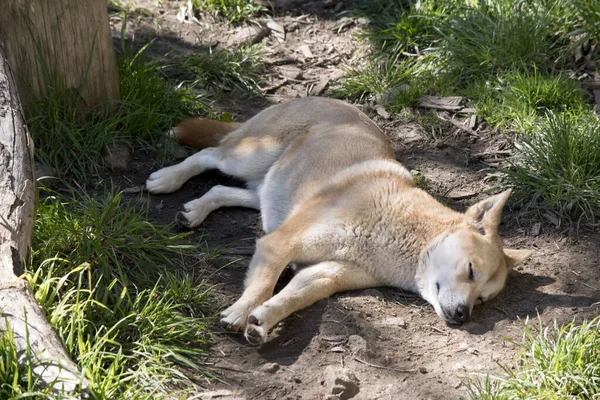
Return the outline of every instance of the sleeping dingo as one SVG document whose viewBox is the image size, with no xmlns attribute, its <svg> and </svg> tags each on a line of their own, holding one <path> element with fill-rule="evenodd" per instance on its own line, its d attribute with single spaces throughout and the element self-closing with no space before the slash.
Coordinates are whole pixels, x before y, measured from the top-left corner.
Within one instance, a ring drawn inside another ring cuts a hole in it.
<svg viewBox="0 0 600 400">
<path fill-rule="evenodd" d="M 253 343 L 263 342 L 274 325 L 291 314 L 337 292 L 380 286 L 393 286 L 418 293 L 434 307 L 438 316 L 452 325 L 468 321 L 475 302 L 490 300 L 501 291 L 511 267 L 529 257 L 530 251 L 504 249 L 497 230 L 503 207 L 511 192 L 506 191 L 473 205 L 464 214 L 451 210 L 417 187 L 408 171 L 395 159 L 393 150 L 386 136 L 367 116 L 351 105 L 333 99 L 309 97 L 270 107 L 243 124 L 203 120 L 188 120 L 179 125 L 174 132 L 180 143 L 204 149 L 179 164 L 152 173 L 145 184 L 150 193 L 167 193 L 175 191 L 190 178 L 209 169 L 217 169 L 247 182 L 247 189 L 215 186 L 200 198 L 186 203 L 176 217 L 178 224 L 191 228 L 198 226 L 211 212 L 221 207 L 236 206 L 260 209 L 265 236 L 259 239 L 247 273 L 244 292 L 239 299 L 222 313 L 222 323 L 231 329 L 245 331 L 246 338 Z M 274 296 L 274 287 L 283 270 L 290 262 L 303 266 L 286 287 Z"/>
</svg>

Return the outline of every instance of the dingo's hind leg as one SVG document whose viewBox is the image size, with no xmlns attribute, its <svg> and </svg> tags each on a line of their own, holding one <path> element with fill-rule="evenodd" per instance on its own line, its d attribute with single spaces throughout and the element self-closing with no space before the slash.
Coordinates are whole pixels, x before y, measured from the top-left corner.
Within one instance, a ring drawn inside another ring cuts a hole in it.
<svg viewBox="0 0 600 400">
<path fill-rule="evenodd" d="M 212 147 L 204 149 L 193 155 L 187 158 L 181 163 L 171 166 L 163 168 L 151 174 L 146 182 L 146 188 L 151 194 L 168 193 L 176 191 L 189 179 L 209 169 L 220 169 L 221 162 L 219 155 L 219 148 Z"/>
<path fill-rule="evenodd" d="M 269 330 L 277 323 L 289 315 L 333 294 L 342 291 L 379 286 L 381 283 L 362 269 L 353 265 L 336 262 L 323 262 L 303 269 L 277 294 L 261 305 L 256 308 L 249 314 L 245 331 L 245 335 L 248 341 L 253 344 L 258 344 L 266 340 Z"/>
</svg>

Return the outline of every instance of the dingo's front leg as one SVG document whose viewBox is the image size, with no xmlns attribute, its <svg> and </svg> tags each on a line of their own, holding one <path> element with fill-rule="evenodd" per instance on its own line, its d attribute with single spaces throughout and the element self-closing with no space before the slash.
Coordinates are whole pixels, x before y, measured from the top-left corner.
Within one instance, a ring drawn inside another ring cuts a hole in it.
<svg viewBox="0 0 600 400">
<path fill-rule="evenodd" d="M 201 197 L 184 204 L 184 212 L 179 212 L 176 217 L 176 222 L 181 226 L 187 228 L 194 228 L 201 224 L 208 215 L 213 211 L 222 207 L 234 207 L 234 206 L 259 209 L 260 205 L 258 195 L 255 190 L 245 189 L 218 185 L 213 187 Z"/>
<path fill-rule="evenodd" d="M 345 264 L 337 262 L 323 262 L 303 269 L 293 278 L 283 290 L 255 309 L 249 314 L 245 331 L 245 335 L 248 341 L 253 344 L 259 344 L 266 340 L 269 330 L 277 323 L 289 315 L 337 292 L 348 290 L 372 287 L 382 285 L 379 281 L 362 269 L 351 264 Z"/>
<path fill-rule="evenodd" d="M 286 265 L 293 260 L 295 250 L 289 237 L 281 230 L 277 230 L 258 240 L 255 253 L 251 261 L 245 282 L 245 289 L 241 297 L 231 306 L 222 312 L 221 324 L 231 330 L 241 330 L 245 327 L 248 314 L 259 305 L 263 303 L 271 297 L 276 283 Z"/>
</svg>

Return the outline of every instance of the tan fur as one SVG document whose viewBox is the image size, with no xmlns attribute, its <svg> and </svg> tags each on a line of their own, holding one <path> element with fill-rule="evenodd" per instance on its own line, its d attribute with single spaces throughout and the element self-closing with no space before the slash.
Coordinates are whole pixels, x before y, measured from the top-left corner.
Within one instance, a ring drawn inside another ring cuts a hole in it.
<svg viewBox="0 0 600 400">
<path fill-rule="evenodd" d="M 183 225 L 194 228 L 212 211 L 218 207 L 236 205 L 260 209 L 266 235 L 258 241 L 256 251 L 250 263 L 244 292 L 238 301 L 222 313 L 224 324 L 232 329 L 244 329 L 248 340 L 258 342 L 265 340 L 271 327 L 290 314 L 338 291 L 385 285 L 399 287 L 419 293 L 432 304 L 440 317 L 453 324 L 468 321 L 474 303 L 494 297 L 503 287 L 509 269 L 529 255 L 526 251 L 504 250 L 497 231 L 502 209 L 510 193 L 504 192 L 474 205 L 464 214 L 450 209 L 416 186 L 407 170 L 395 160 L 393 149 L 385 136 L 370 119 L 354 107 L 340 101 L 321 98 L 305 98 L 268 108 L 224 137 L 218 147 L 205 149 L 180 164 L 155 172 L 147 181 L 147 189 L 154 194 L 174 191 L 190 177 L 212 167 L 248 181 L 248 189 L 215 187 L 204 196 L 186 204 L 176 220 Z M 283 269 L 289 262 L 305 266 L 280 293 L 273 296 L 274 287 Z M 200 136 L 206 137 L 208 123 L 204 122 L 184 122 L 181 133 L 192 142 L 197 127 Z"/>
</svg>

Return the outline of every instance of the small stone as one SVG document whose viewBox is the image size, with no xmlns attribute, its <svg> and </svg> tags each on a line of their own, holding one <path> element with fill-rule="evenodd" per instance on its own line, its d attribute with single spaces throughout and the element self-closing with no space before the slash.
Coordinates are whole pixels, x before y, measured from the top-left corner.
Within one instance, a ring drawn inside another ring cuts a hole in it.
<svg viewBox="0 0 600 400">
<path fill-rule="evenodd" d="M 285 78 L 296 80 L 299 80 L 303 78 L 303 71 L 299 68 L 292 66 L 283 66 L 279 68 L 278 73 Z"/>
<path fill-rule="evenodd" d="M 227 44 L 229 46 L 240 46 L 246 44 L 257 44 L 268 35 L 270 31 L 268 27 L 253 25 L 249 25 L 236 28 L 233 33 L 228 39 Z"/>
<path fill-rule="evenodd" d="M 338 396 L 340 400 L 349 399 L 359 393 L 359 381 L 355 375 L 346 368 L 335 366 L 328 366 L 325 371 L 327 387 L 327 395 L 333 395 Z"/>
<path fill-rule="evenodd" d="M 380 105 L 381 106 L 377 106 L 375 110 L 376 110 L 377 114 L 385 119 L 389 119 L 390 117 L 390 115 L 384 107 Z"/>
<path fill-rule="evenodd" d="M 352 354 L 361 354 L 365 352 L 367 348 L 367 344 L 366 340 L 362 337 L 358 335 L 351 335 L 348 339 L 348 346 L 350 349 Z"/>
<path fill-rule="evenodd" d="M 436 139 L 434 143 L 434 146 L 437 148 L 443 148 L 445 146 L 445 142 L 441 139 Z"/>
<path fill-rule="evenodd" d="M 260 368 L 262 372 L 269 373 L 273 373 L 277 372 L 280 368 L 280 365 L 277 363 L 272 362 L 274 363 L 267 363 L 265 364 Z"/>
<path fill-rule="evenodd" d="M 387 318 L 381 322 L 381 325 L 391 326 L 395 326 L 403 328 L 407 328 L 407 324 L 406 322 L 403 318 L 397 317 L 389 317 L 391 318 Z"/>
<path fill-rule="evenodd" d="M 533 236 L 537 236 L 540 234 L 541 230 L 541 223 L 539 222 L 535 223 L 534 222 L 532 229 L 532 234 Z"/>
<path fill-rule="evenodd" d="M 477 349 L 470 347 L 468 349 L 467 347 L 466 353 L 474 355 L 478 355 L 479 353 L 479 351 Z"/>
<path fill-rule="evenodd" d="M 418 371 L 423 374 L 427 374 L 429 371 L 424 367 L 420 367 L 419 366 Z"/>
<path fill-rule="evenodd" d="M 119 171 L 123 172 L 128 170 L 131 158 L 129 150 L 126 146 L 122 145 L 113 145 L 107 147 L 104 152 L 103 156 L 105 165 L 110 169 L 114 171 Z"/>
</svg>

